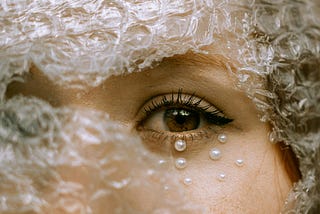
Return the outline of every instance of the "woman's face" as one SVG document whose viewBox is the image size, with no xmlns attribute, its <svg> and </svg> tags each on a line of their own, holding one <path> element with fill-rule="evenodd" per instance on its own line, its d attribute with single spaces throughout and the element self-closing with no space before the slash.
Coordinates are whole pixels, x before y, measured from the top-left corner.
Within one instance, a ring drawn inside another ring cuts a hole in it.
<svg viewBox="0 0 320 214">
<path fill-rule="evenodd" d="M 165 58 L 155 66 L 135 72 L 110 77 L 96 87 L 87 86 L 77 89 L 52 82 L 46 70 L 33 65 L 24 77 L 25 82 L 14 82 L 9 85 L 6 92 L 8 101 L 16 95 L 34 96 L 46 101 L 56 109 L 71 109 L 70 118 L 62 124 L 59 136 L 62 142 L 54 152 L 40 148 L 37 153 L 31 151 L 30 163 L 36 162 L 38 157 L 48 155 L 49 175 L 45 166 L 42 174 L 36 175 L 26 172 L 26 182 L 0 191 L 13 195 L 35 185 L 34 191 L 40 200 L 28 199 L 26 203 L 39 203 L 54 213 L 79 213 L 78 205 L 86 205 L 86 212 L 91 213 L 121 212 L 134 213 L 151 213 L 157 208 L 158 213 L 165 213 L 166 208 L 173 213 L 179 213 L 177 207 L 181 206 L 180 213 L 199 213 L 198 207 L 206 213 L 279 213 L 292 186 L 292 180 L 288 173 L 279 146 L 269 142 L 269 125 L 260 121 L 255 106 L 245 93 L 236 87 L 239 80 L 233 71 L 246 66 L 239 61 L 239 39 L 221 30 L 211 45 L 203 46 L 201 51 L 188 53 Z M 125 57 L 129 53 L 138 59 L 135 54 L 164 52 L 177 45 L 175 35 L 166 40 L 166 34 L 154 38 L 161 40 L 160 44 L 168 45 L 162 49 L 156 46 L 148 50 L 143 47 L 129 46 L 138 33 L 134 31 L 123 37 L 134 38 L 124 45 L 121 53 L 113 51 L 110 57 Z M 199 35 L 194 35 L 193 39 L 176 36 L 182 43 L 186 41 L 196 43 L 210 33 L 207 21 L 199 24 Z M 221 13 L 218 14 L 214 29 L 223 29 L 223 3 L 214 1 Z M 164 22 L 165 26 L 156 27 L 156 32 L 169 32 L 173 34 L 184 26 L 167 26 L 171 22 Z M 78 8 L 74 10 L 67 10 L 62 14 L 69 24 L 73 19 L 72 15 L 82 14 L 82 10 Z M 79 75 L 79 82 L 83 81 L 82 69 L 80 65 L 78 70 L 74 68 L 72 76 Z M 96 44 L 86 43 L 89 47 L 99 48 L 100 38 L 105 38 L 97 32 Z M 142 18 L 152 23 L 148 27 L 153 26 L 153 13 L 142 14 Z M 59 50 L 59 45 L 65 45 L 63 41 L 55 46 L 48 39 L 50 48 Z M 181 16 L 189 13 L 181 13 L 175 18 L 168 9 L 168 14 L 182 23 Z M 71 53 L 65 55 L 51 54 L 52 58 L 69 57 Z M 27 161 L 17 165 L 26 171 Z M 110 121 L 121 125 L 126 130 L 124 135 L 121 129 Z M 68 37 L 67 45 L 78 44 Z M 52 53 L 43 49 L 37 50 L 36 44 L 33 51 Z M 262 80 L 255 80 L 252 84 L 263 84 Z M 149 41 L 141 41 L 137 43 L 154 44 Z M 49 61 L 39 59 L 34 57 L 35 62 Z M 116 12 L 110 15 L 116 21 Z M 138 135 L 142 143 L 138 139 L 133 137 Z"/>
<path fill-rule="evenodd" d="M 25 83 L 13 83 L 8 87 L 7 96 L 10 97 L 16 94 L 33 95 L 48 101 L 56 106 L 71 106 L 75 108 L 88 108 L 108 113 L 111 119 L 128 126 L 132 133 L 137 133 L 142 139 L 146 150 L 168 162 L 172 169 L 171 173 L 172 179 L 178 180 L 189 204 L 195 204 L 205 208 L 207 213 L 233 213 L 238 212 L 255 213 L 260 212 L 277 213 L 281 210 L 292 183 L 285 169 L 281 154 L 277 145 L 270 143 L 268 139 L 269 126 L 259 121 L 257 111 L 251 100 L 241 91 L 235 88 L 237 80 L 224 65 L 234 63 L 219 55 L 189 53 L 165 59 L 157 66 L 143 71 L 120 76 L 112 76 L 99 86 L 83 90 L 69 89 L 65 87 L 56 85 L 49 80 L 43 72 L 34 67 L 30 71 Z M 149 197 L 157 197 L 157 192 L 146 192 L 141 188 L 125 197 L 126 202 L 141 210 L 147 209 Z M 71 180 L 76 179 L 78 183 L 86 185 L 96 181 L 79 177 L 79 173 L 70 174 Z M 112 199 L 100 207 L 101 212 L 112 203 Z M 77 130 L 77 122 L 71 125 Z M 210 46 L 208 50 L 215 48 Z M 176 144 L 180 140 L 181 145 Z M 140 178 L 142 182 L 146 178 Z M 165 200 L 160 198 L 156 200 Z"/>
</svg>

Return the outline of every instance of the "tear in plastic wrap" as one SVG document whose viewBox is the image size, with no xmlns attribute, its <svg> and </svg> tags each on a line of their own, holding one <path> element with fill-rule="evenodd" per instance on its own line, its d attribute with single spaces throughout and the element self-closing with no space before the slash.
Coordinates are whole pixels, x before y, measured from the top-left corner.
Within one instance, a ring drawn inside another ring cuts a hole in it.
<svg viewBox="0 0 320 214">
<path fill-rule="evenodd" d="M 101 209 L 101 201 L 115 200 L 113 211 L 122 213 L 132 209 L 139 211 L 139 207 L 133 208 L 122 199 L 143 186 L 139 177 L 150 177 L 151 181 L 144 183 L 146 192 L 156 189 L 160 195 L 167 194 L 162 188 L 169 175 L 157 165 L 157 158 L 146 155 L 137 138 L 117 125 L 100 112 L 53 108 L 44 102 L 24 97 L 5 100 L 5 91 L 8 84 L 15 80 L 20 80 L 23 73 L 28 72 L 31 63 L 45 73 L 52 81 L 65 86 L 81 88 L 98 85 L 110 76 L 143 69 L 164 58 L 189 51 L 200 51 L 205 45 L 214 45 L 219 54 L 232 59 L 239 66 L 234 72 L 239 79 L 239 85 L 256 104 L 261 111 L 261 120 L 272 122 L 273 131 L 270 135 L 273 141 L 283 141 L 291 146 L 299 160 L 302 177 L 289 198 L 287 209 L 294 209 L 297 213 L 310 212 L 319 209 L 320 187 L 319 119 L 320 113 L 319 97 L 320 7 L 317 0 L 305 2 L 289 0 L 257 1 L 248 0 L 234 1 L 187 0 L 183 1 L 120 1 L 86 0 L 68 1 L 34 0 L 18 1 L 5 0 L 0 2 L 0 92 L 1 188 L 0 207 L 1 213 L 15 213 L 32 211 L 40 213 L 49 208 L 69 213 L 90 212 Z M 152 209 L 168 209 L 175 213 L 184 209 L 186 204 L 182 199 L 173 203 L 149 198 L 152 203 L 145 213 Z M 95 180 L 102 186 L 82 186 L 70 174 L 78 174 L 85 178 Z M 132 168 L 128 168 L 127 162 L 137 161 Z M 117 167 L 109 167 L 108 162 L 116 162 Z M 172 186 L 176 187 L 175 181 L 171 181 Z"/>
</svg>

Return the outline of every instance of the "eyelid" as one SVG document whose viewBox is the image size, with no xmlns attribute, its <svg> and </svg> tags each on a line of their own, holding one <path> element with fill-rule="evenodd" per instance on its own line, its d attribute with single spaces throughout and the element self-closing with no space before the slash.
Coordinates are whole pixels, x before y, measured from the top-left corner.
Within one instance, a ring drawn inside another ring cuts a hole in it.
<svg viewBox="0 0 320 214">
<path fill-rule="evenodd" d="M 146 119 L 150 114 L 165 108 L 170 107 L 184 107 L 184 108 L 188 107 L 191 109 L 195 109 L 195 108 L 204 113 L 210 113 L 214 114 L 219 117 L 225 117 L 222 111 L 207 101 L 206 101 L 204 97 L 198 97 L 195 93 L 191 94 L 187 93 L 183 93 L 181 88 L 177 93 L 165 94 L 158 95 L 151 98 L 141 107 L 136 115 L 137 121 L 136 119 L 138 125 Z"/>
<path fill-rule="evenodd" d="M 198 97 L 194 94 L 189 94 L 183 93 L 179 91 L 178 93 L 164 94 L 158 95 L 149 99 L 148 101 L 143 104 L 136 116 L 136 118 L 141 118 L 147 116 L 149 111 L 155 111 L 169 106 L 182 107 L 188 107 L 192 108 L 196 107 L 200 109 L 200 108 L 209 112 L 216 112 L 221 114 L 218 116 L 224 116 L 220 110 L 210 103 L 208 102 L 203 98 Z"/>
</svg>

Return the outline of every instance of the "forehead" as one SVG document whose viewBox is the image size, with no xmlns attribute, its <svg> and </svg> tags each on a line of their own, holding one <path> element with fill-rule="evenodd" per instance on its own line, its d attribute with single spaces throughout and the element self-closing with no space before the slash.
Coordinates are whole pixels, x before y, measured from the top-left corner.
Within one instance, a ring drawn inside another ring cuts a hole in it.
<svg viewBox="0 0 320 214">
<path fill-rule="evenodd" d="M 1 36 L 7 38 L 0 41 L 6 41 L 2 44 L 6 57 L 17 57 L 17 52 L 20 60 L 28 60 L 27 64 L 32 63 L 54 80 L 72 83 L 75 77 L 91 84 L 97 84 L 110 75 L 131 71 L 149 66 L 155 61 L 178 54 L 183 54 L 190 50 L 197 51 L 204 47 L 222 39 L 225 31 L 235 32 L 236 24 L 231 21 L 234 17 L 247 12 L 239 8 L 239 1 L 190 0 L 178 1 L 173 0 L 143 1 L 105 1 L 101 0 L 93 1 L 89 0 L 75 1 L 30 1 L 20 1 L 4 4 L 0 8 L 5 31 Z"/>
</svg>

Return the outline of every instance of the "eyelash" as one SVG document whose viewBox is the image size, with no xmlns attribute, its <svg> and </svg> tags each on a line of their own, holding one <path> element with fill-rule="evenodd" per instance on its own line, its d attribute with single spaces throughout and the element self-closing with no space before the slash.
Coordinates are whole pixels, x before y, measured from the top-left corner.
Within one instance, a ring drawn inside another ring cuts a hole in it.
<svg viewBox="0 0 320 214">
<path fill-rule="evenodd" d="M 178 93 L 171 93 L 170 99 L 169 101 L 165 95 L 164 95 L 159 103 L 153 102 L 152 101 L 151 106 L 148 106 L 148 109 L 144 108 L 145 114 L 145 118 L 152 114 L 153 113 L 159 110 L 167 108 L 177 108 L 181 107 L 186 108 L 190 110 L 194 110 L 200 112 L 208 121 L 211 124 L 222 126 L 233 121 L 232 119 L 227 118 L 223 116 L 219 116 L 219 114 L 223 114 L 221 110 L 215 109 L 211 111 L 209 110 L 211 106 L 207 105 L 203 107 L 199 107 L 199 106 L 204 99 L 204 97 L 200 98 L 199 98 L 194 93 L 190 95 L 182 93 L 182 89 L 179 89 Z M 177 98 L 175 100 L 174 95 L 177 94 Z M 198 99 L 198 101 L 194 102 L 195 99 Z M 184 99 L 184 98 L 188 98 L 189 99 Z"/>
<path fill-rule="evenodd" d="M 163 139 L 164 140 L 170 137 L 175 139 L 178 138 L 182 138 L 188 140 L 187 138 L 191 138 L 191 142 L 195 139 L 200 139 L 203 137 L 207 137 L 208 135 L 207 131 L 204 129 L 185 131 L 187 132 L 169 132 L 167 131 L 163 132 L 155 130 L 148 130 L 144 129 L 143 124 L 148 118 L 148 117 L 154 113 L 164 109 L 177 108 L 183 108 L 194 111 L 199 112 L 203 117 L 209 125 L 223 126 L 233 121 L 233 119 L 230 119 L 224 116 L 223 112 L 212 105 L 204 101 L 204 97 L 198 97 L 195 93 L 191 94 L 184 94 L 180 88 L 177 93 L 172 92 L 171 95 L 163 95 L 161 99 L 157 100 L 152 98 L 150 104 L 143 108 L 144 114 L 142 119 L 138 121 L 138 130 L 146 132 L 149 132 L 150 137 L 154 138 L 157 140 Z M 210 129 L 210 126 L 207 127 Z M 205 103 L 205 105 L 202 104 Z"/>
</svg>

